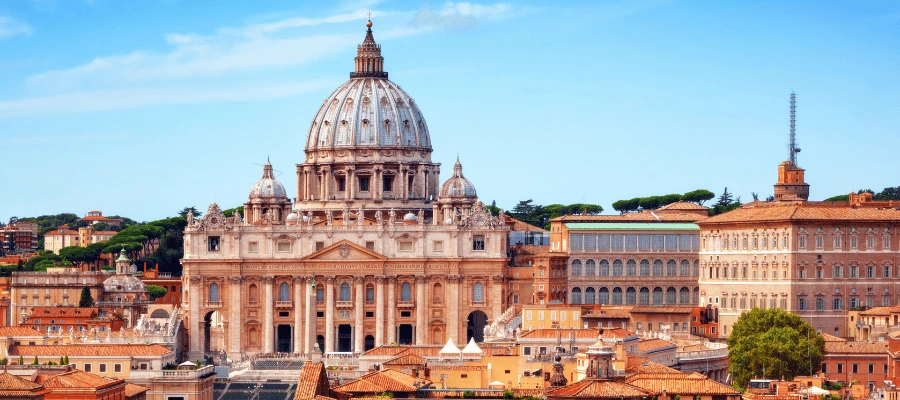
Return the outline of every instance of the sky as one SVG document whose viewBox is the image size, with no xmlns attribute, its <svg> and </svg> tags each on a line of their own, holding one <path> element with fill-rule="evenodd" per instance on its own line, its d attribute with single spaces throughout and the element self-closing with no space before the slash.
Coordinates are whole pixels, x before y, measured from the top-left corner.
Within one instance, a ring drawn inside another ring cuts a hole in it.
<svg viewBox="0 0 900 400">
<path fill-rule="evenodd" d="M 787 158 L 789 94 L 797 92 L 798 164 L 805 169 L 813 201 L 867 187 L 876 190 L 899 185 L 900 156 L 900 2 L 764 1 L 418 2 L 360 1 L 336 2 L 268 1 L 264 2 L 153 0 L 5 0 L 0 9 L 0 220 L 66 212 L 84 214 L 91 209 L 144 221 L 169 217 L 188 205 L 204 210 L 213 200 L 226 209 L 243 203 L 268 157 L 289 194 L 296 194 L 295 165 L 303 160 L 303 146 L 312 119 L 324 99 L 349 77 L 369 12 L 391 78 L 416 100 L 430 128 L 434 161 L 442 163 L 441 180 L 448 178 L 457 155 L 482 200 L 508 210 L 520 200 L 533 199 L 535 204 L 599 203 L 610 213 L 615 200 L 707 189 L 719 194 L 726 187 L 744 202 L 771 195 L 778 163 Z"/>
</svg>

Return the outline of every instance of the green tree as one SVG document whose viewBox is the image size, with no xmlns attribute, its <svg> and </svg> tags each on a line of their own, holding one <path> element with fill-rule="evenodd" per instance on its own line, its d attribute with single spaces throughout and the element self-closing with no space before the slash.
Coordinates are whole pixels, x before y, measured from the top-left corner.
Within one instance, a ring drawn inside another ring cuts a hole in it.
<svg viewBox="0 0 900 400">
<path fill-rule="evenodd" d="M 39 360 L 37 355 L 35 355 L 32 365 L 39 365 Z"/>
<path fill-rule="evenodd" d="M 698 189 L 693 191 L 688 192 L 682 195 L 682 200 L 698 204 L 699 205 L 703 205 L 705 201 L 715 198 L 715 194 L 708 190 L 702 189 Z"/>
<path fill-rule="evenodd" d="M 190 213 L 192 214 L 194 218 L 198 218 L 198 217 L 202 216 L 202 212 L 198 211 L 195 207 L 191 206 L 192 207 L 186 207 L 179 211 L 178 214 L 181 218 L 186 218 L 187 214 Z"/>
<path fill-rule="evenodd" d="M 734 200 L 733 199 L 733 194 L 729 193 L 726 186 L 722 194 L 718 199 L 715 205 L 717 206 L 721 206 L 726 207 L 731 204 Z"/>
<path fill-rule="evenodd" d="M 729 359 L 735 384 L 740 387 L 745 387 L 751 378 L 756 377 L 776 379 L 781 377 L 790 380 L 799 375 L 806 375 L 816 372 L 821 364 L 824 354 L 824 340 L 811 325 L 796 315 L 777 308 L 773 309 L 764 309 L 756 308 L 742 314 L 734 325 L 728 340 Z"/>
<path fill-rule="evenodd" d="M 874 195 L 873 198 L 875 200 L 885 201 L 892 200 L 900 200 L 900 186 L 896 187 L 889 187 Z"/>
<path fill-rule="evenodd" d="M 80 268 L 86 264 L 95 262 L 99 257 L 100 254 L 94 249 L 88 247 L 72 246 L 66 247 L 59 250 L 59 256 L 71 262 L 72 262 L 75 267 Z"/>
<path fill-rule="evenodd" d="M 16 270 L 19 271 L 23 271 L 24 267 L 24 261 L 21 259 L 19 259 L 17 263 Z"/>
<path fill-rule="evenodd" d="M 154 285 L 148 285 L 147 287 L 148 293 L 152 300 L 154 300 L 163 297 L 167 294 L 167 288 L 165 287 Z"/>
<path fill-rule="evenodd" d="M 92 296 L 88 287 L 84 286 L 82 289 L 80 298 L 79 303 L 79 307 L 94 307 L 94 300 Z"/>
<path fill-rule="evenodd" d="M 243 216 L 244 212 L 244 206 L 239 206 L 234 208 L 223 210 L 222 213 L 225 217 L 232 217 L 236 211 L 242 214 Z M 186 213 L 185 216 L 186 218 Z"/>
</svg>

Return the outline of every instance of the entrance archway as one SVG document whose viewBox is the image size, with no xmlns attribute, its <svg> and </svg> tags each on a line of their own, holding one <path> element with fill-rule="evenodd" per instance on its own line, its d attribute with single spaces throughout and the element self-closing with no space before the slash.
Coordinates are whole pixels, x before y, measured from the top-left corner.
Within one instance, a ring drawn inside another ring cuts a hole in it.
<svg viewBox="0 0 900 400">
<path fill-rule="evenodd" d="M 400 324 L 398 331 L 398 344 L 405 345 L 413 343 L 413 326 L 410 324 Z"/>
<path fill-rule="evenodd" d="M 205 315 L 201 328 L 203 341 L 202 346 L 204 353 L 208 353 L 212 350 L 223 350 L 225 341 L 224 322 L 223 315 L 217 311 L 211 311 Z"/>
<path fill-rule="evenodd" d="M 342 324 L 338 326 L 338 335 L 337 352 L 352 352 L 352 326 L 348 324 Z"/>
<path fill-rule="evenodd" d="M 473 338 L 474 338 L 476 342 L 484 342 L 484 327 L 486 326 L 487 316 L 483 311 L 475 310 L 468 315 L 467 330 L 467 342 Z"/>
<path fill-rule="evenodd" d="M 373 349 L 375 346 L 375 340 L 374 336 L 370 335 L 365 336 L 364 345 L 364 350 L 367 351 Z"/>
<path fill-rule="evenodd" d="M 292 352 L 291 326 L 287 324 L 281 324 L 277 326 L 276 335 L 277 335 L 276 350 L 278 352 L 284 353 L 288 353 Z"/>
</svg>

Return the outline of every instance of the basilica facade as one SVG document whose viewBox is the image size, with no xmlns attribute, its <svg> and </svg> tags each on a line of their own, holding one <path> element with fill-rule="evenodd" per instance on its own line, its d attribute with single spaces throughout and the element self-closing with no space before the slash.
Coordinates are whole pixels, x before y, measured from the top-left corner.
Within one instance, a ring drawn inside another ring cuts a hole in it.
<svg viewBox="0 0 900 400">
<path fill-rule="evenodd" d="M 382 344 L 443 344 L 450 338 L 457 342 L 483 339 L 484 327 L 504 313 L 506 301 L 508 227 L 487 211 L 457 159 L 450 178 L 440 184 L 440 164 L 431 161 L 432 147 L 427 125 L 414 99 L 389 79 L 369 21 L 365 38 L 359 48 L 351 78 L 326 98 L 310 125 L 302 161 L 296 165 L 297 194 L 292 202 L 267 161 L 261 179 L 252 186 L 243 212 L 226 217 L 218 205 L 212 204 L 202 218 L 190 218 L 184 236 L 183 281 L 191 360 L 212 350 L 225 351 L 231 359 L 258 353 L 306 353 L 318 349 L 327 353 L 357 353 Z"/>
</svg>

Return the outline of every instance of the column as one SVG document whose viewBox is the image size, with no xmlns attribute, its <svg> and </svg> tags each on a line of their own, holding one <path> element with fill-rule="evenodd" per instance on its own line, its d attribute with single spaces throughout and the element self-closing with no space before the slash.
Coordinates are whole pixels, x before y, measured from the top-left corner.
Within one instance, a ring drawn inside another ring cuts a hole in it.
<svg viewBox="0 0 900 400">
<path fill-rule="evenodd" d="M 348 169 L 347 176 L 347 187 L 348 199 L 353 200 L 356 196 L 356 170 L 352 169 Z"/>
<path fill-rule="evenodd" d="M 378 200 L 382 200 L 383 182 L 383 170 L 380 166 L 376 166 L 373 178 L 373 182 L 370 184 L 374 185 L 372 188 L 373 195 L 373 199 Z"/>
<path fill-rule="evenodd" d="M 325 277 L 326 285 L 325 291 L 326 301 L 326 307 L 325 312 L 326 322 L 325 347 L 324 352 L 334 352 L 335 337 L 334 314 L 335 303 L 334 296 L 334 277 Z"/>
<path fill-rule="evenodd" d="M 307 281 L 310 282 L 306 290 L 308 292 L 307 296 L 306 307 L 307 312 L 305 320 L 306 326 L 305 351 L 307 355 L 306 359 L 311 361 L 313 351 L 317 336 L 316 327 L 317 327 L 316 300 L 316 290 L 314 281 L 311 276 L 307 276 Z M 323 349 L 319 349 L 320 352 Z"/>
<path fill-rule="evenodd" d="M 189 334 L 190 340 L 190 359 L 197 359 L 203 357 L 204 351 L 201 341 L 203 334 L 201 331 L 200 315 L 202 286 L 202 278 L 199 276 L 189 276 L 190 303 L 190 330 Z"/>
<path fill-rule="evenodd" d="M 459 302 L 460 288 L 460 282 L 462 278 L 460 275 L 448 275 L 447 280 L 448 284 L 447 291 L 447 322 L 447 329 L 449 337 L 453 339 L 455 343 L 461 343 L 461 338 L 459 335 L 460 325 L 464 319 L 461 318 L 459 314 L 460 306 Z"/>
<path fill-rule="evenodd" d="M 399 172 L 398 176 L 401 181 L 400 184 L 401 196 L 398 198 L 403 199 L 408 199 L 408 191 L 407 187 L 408 181 L 407 175 L 408 171 L 407 167 L 401 163 L 399 168 L 400 174 Z"/>
<path fill-rule="evenodd" d="M 426 334 L 427 330 L 426 321 L 426 310 L 427 306 L 426 291 L 426 287 L 427 277 L 423 275 L 415 276 L 416 290 L 416 316 L 415 339 L 415 345 L 424 345 L 426 341 Z"/>
<path fill-rule="evenodd" d="M 329 167 L 324 167 L 321 174 L 322 178 L 322 200 L 330 200 L 330 190 L 331 172 Z"/>
<path fill-rule="evenodd" d="M 375 317 L 376 323 L 375 346 L 379 346 L 385 344 L 384 335 L 384 328 L 385 324 L 384 315 L 384 290 L 385 276 L 377 276 L 376 279 L 376 289 L 375 287 L 376 303 Z"/>
<path fill-rule="evenodd" d="M 270 353 L 274 352 L 274 325 L 273 292 L 273 284 L 274 278 L 270 276 L 266 276 L 262 278 L 265 290 L 264 301 L 265 316 L 263 322 L 264 343 L 263 352 Z"/>
<path fill-rule="evenodd" d="M 228 350 L 229 348 L 229 357 L 233 359 L 240 359 L 240 354 L 242 350 L 242 329 L 244 322 L 241 314 L 242 306 L 241 295 L 242 283 L 244 279 L 242 276 L 231 276 L 229 279 L 231 290 L 231 295 L 229 300 L 230 314 L 229 328 L 230 330 Z"/>
<path fill-rule="evenodd" d="M 303 316 L 304 312 L 303 301 L 304 297 L 303 294 L 305 285 L 305 278 L 300 276 L 293 276 L 294 294 L 294 303 L 293 310 L 294 316 L 293 339 L 293 352 L 299 353 L 304 351 L 304 333 Z"/>
<path fill-rule="evenodd" d="M 355 316 L 354 331 L 354 351 L 361 354 L 364 350 L 364 339 L 365 335 L 363 322 L 365 298 L 365 279 L 361 276 L 354 277 L 355 288 L 355 292 L 354 312 Z"/>
<path fill-rule="evenodd" d="M 502 309 L 503 303 L 503 287 L 505 283 L 505 279 L 503 275 L 495 275 L 492 277 L 491 294 L 491 309 L 493 314 L 490 318 L 499 318 L 504 310 Z"/>
<path fill-rule="evenodd" d="M 305 200 L 304 193 L 305 180 L 305 176 L 303 172 L 303 168 L 298 164 L 296 167 L 296 172 L 297 176 L 296 180 L 297 184 L 297 195 L 295 198 L 296 201 L 301 201 Z"/>
<path fill-rule="evenodd" d="M 387 304 L 386 306 L 388 315 L 387 320 L 386 343 L 397 342 L 396 329 L 396 298 L 395 294 L 396 278 L 395 276 L 389 276 L 387 279 Z"/>
</svg>

